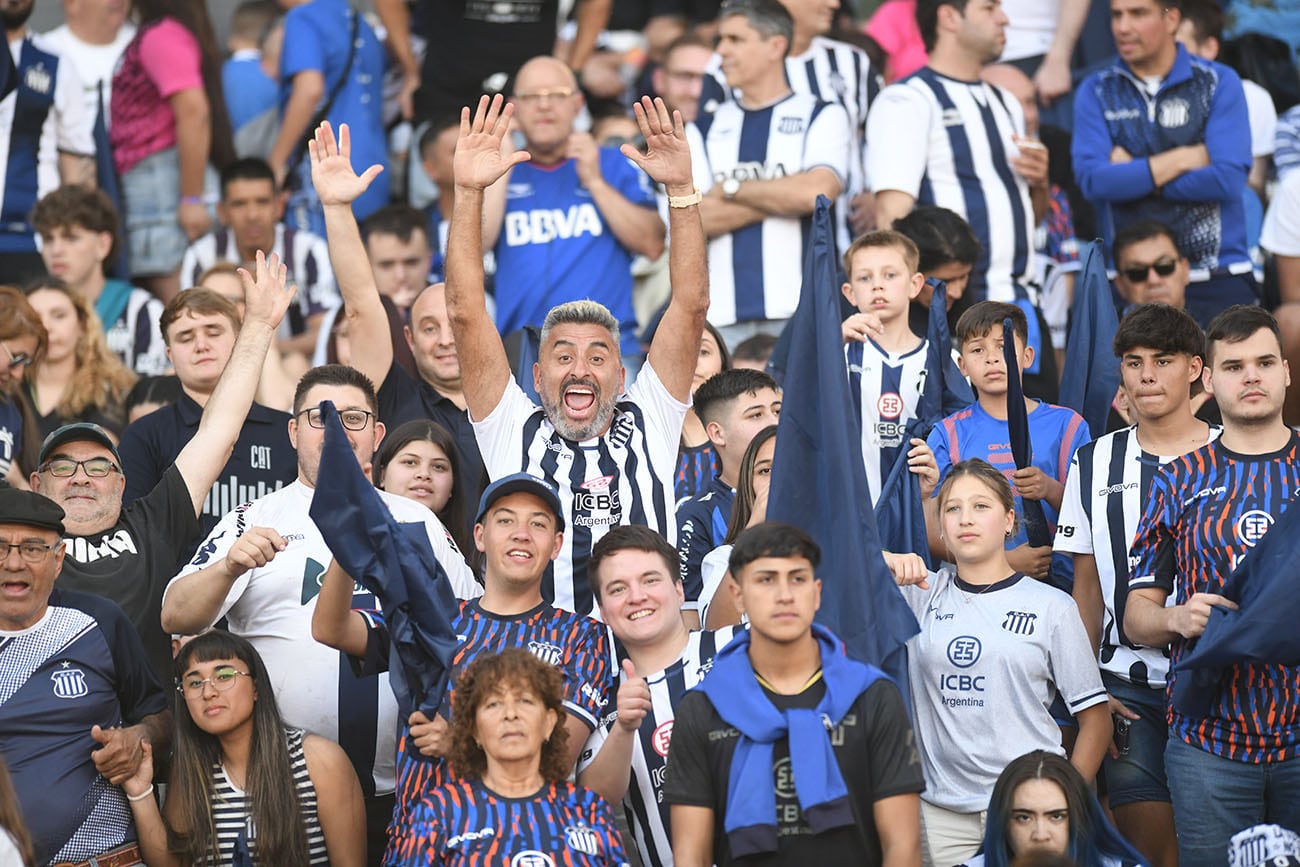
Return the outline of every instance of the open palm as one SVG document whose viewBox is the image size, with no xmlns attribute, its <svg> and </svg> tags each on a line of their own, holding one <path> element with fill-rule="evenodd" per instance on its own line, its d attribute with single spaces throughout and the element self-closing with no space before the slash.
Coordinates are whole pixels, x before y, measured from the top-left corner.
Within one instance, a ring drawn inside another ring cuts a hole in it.
<svg viewBox="0 0 1300 867">
<path fill-rule="evenodd" d="M 509 136 L 510 121 L 513 114 L 513 106 L 505 103 L 503 97 L 499 94 L 490 99 L 483 95 L 471 119 L 469 108 L 462 108 L 460 131 L 453 162 L 455 183 L 459 186 L 475 189 L 485 189 L 507 173 L 513 166 L 530 158 L 528 153 L 515 148 Z"/>
<path fill-rule="evenodd" d="M 634 104 L 635 117 L 647 146 L 646 154 L 641 154 L 633 145 L 623 144 L 621 152 L 635 163 L 653 180 L 667 187 L 689 185 L 692 181 L 690 150 L 680 112 L 669 112 L 662 99 L 643 96 L 640 102 Z"/>
<path fill-rule="evenodd" d="M 350 204 L 365 191 L 376 176 L 383 171 L 382 165 L 372 165 L 361 175 L 357 175 L 351 163 L 350 154 L 350 132 L 347 124 L 341 124 L 336 144 L 330 123 L 326 120 L 317 128 L 314 139 L 309 142 L 313 185 L 323 206 Z"/>
</svg>

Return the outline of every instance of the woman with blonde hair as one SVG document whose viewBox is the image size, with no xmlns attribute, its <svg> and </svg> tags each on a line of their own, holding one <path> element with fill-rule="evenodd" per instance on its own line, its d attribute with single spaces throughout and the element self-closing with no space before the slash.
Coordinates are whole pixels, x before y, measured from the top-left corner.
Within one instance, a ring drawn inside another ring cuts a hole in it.
<svg viewBox="0 0 1300 867">
<path fill-rule="evenodd" d="M 28 302 L 39 315 L 47 333 L 47 346 L 44 356 L 39 362 L 28 365 L 25 375 L 26 392 L 41 438 L 64 424 L 85 421 L 94 422 L 116 433 L 125 425 L 124 400 L 138 377 L 109 350 L 98 316 L 85 298 L 57 278 L 48 278 L 32 284 L 25 290 Z"/>
<path fill-rule="evenodd" d="M 22 380 L 25 369 L 42 358 L 46 343 L 46 332 L 40 316 L 18 289 L 0 285 L 0 476 L 17 488 L 28 489 L 27 480 L 34 471 L 41 441 L 31 411 L 22 395 Z"/>
</svg>

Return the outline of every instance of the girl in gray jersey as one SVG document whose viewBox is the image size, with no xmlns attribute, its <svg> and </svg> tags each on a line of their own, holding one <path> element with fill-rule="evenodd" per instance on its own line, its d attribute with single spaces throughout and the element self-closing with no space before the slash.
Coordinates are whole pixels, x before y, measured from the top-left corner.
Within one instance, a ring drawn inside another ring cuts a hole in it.
<svg viewBox="0 0 1300 867">
<path fill-rule="evenodd" d="M 979 458 L 955 464 L 938 492 L 942 536 L 957 570 L 931 574 L 927 582 L 902 589 L 922 628 L 909 644 L 909 673 L 926 788 L 921 800 L 925 864 L 956 865 L 975 855 L 984 836 L 984 812 L 998 775 L 1009 762 L 1027 750 L 1039 749 L 1063 756 L 1060 731 L 1049 709 L 1058 691 L 1080 726 L 1072 762 L 1086 780 L 1094 777 L 1109 740 L 1110 724 L 1106 697 L 1095 658 L 1073 600 L 1064 592 L 1014 571 L 1007 561 L 1003 543 L 1016 529 L 1012 490 L 1001 472 Z"/>
</svg>

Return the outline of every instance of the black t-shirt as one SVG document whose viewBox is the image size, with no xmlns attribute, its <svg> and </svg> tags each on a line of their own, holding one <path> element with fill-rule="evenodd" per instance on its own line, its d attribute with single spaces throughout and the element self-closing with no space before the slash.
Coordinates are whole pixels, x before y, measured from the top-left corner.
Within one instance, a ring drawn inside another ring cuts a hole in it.
<svg viewBox="0 0 1300 867">
<path fill-rule="evenodd" d="M 910 722 L 896 685 L 881 679 L 864 691 L 832 735 L 832 746 L 847 787 L 855 819 L 854 825 L 813 835 L 802 816 L 790 767 L 788 738 L 776 742 L 773 753 L 779 851 L 766 855 L 732 859 L 725 830 L 728 780 L 739 733 L 722 719 L 706 695 L 699 690 L 686 693 L 675 713 L 664 794 L 669 803 L 712 808 L 714 815 L 714 862 L 718 865 L 850 864 L 873 867 L 882 863 L 880 842 L 873 815 L 874 802 L 892 796 L 923 791 L 924 782 Z M 825 693 L 825 683 L 820 680 L 796 697 L 764 692 L 779 709 L 814 708 Z"/>
<path fill-rule="evenodd" d="M 57 582 L 58 588 L 93 594 L 112 600 L 123 610 L 139 634 L 153 668 L 164 684 L 172 681 L 170 636 L 163 632 L 160 620 L 162 595 L 183 556 L 202 536 L 189 491 L 179 470 L 169 466 L 159 484 L 150 493 L 123 510 L 118 522 L 107 530 L 87 536 L 67 535 L 65 560 Z"/>
<path fill-rule="evenodd" d="M 253 403 L 228 459 L 206 498 L 202 514 L 200 539 L 207 535 L 227 512 L 239 505 L 262 497 L 297 479 L 297 457 L 288 436 L 289 414 Z M 197 432 L 204 408 L 183 392 L 174 404 L 161 408 L 128 426 L 123 433 L 119 449 L 126 481 L 123 503 L 127 506 L 154 490 L 166 471 Z M 185 550 L 175 565 L 178 569 L 188 558 L 192 551 Z"/>
<path fill-rule="evenodd" d="M 487 483 L 487 474 L 468 414 L 424 380 L 411 377 L 400 365 L 394 362 L 378 391 L 379 419 L 385 424 L 389 435 L 400 425 L 408 421 L 420 419 L 431 419 L 447 429 L 456 444 L 459 481 L 469 507 L 467 516 L 469 533 L 473 530 L 473 512 Z"/>
</svg>

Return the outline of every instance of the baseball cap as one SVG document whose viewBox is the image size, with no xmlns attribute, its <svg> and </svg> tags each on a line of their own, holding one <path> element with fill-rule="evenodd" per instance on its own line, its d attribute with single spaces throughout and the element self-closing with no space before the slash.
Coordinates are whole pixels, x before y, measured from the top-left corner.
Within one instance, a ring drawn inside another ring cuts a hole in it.
<svg viewBox="0 0 1300 867">
<path fill-rule="evenodd" d="M 47 436 L 42 445 L 37 463 L 42 466 L 59 446 L 72 442 L 90 441 L 103 446 L 109 450 L 115 463 L 120 467 L 122 462 L 111 435 L 102 426 L 89 422 L 80 422 L 62 426 Z"/>
<path fill-rule="evenodd" d="M 62 536 L 65 531 L 63 520 L 65 512 L 57 503 L 41 494 L 10 487 L 0 488 L 0 523 L 15 524 L 43 529 L 52 530 Z"/>
<path fill-rule="evenodd" d="M 541 499 L 553 512 L 556 517 L 558 531 L 564 530 L 565 524 L 562 508 L 557 489 L 549 482 L 524 472 L 520 472 L 501 478 L 490 484 L 481 497 L 475 523 L 481 523 L 493 503 L 506 495 L 517 492 L 529 493 Z"/>
</svg>

